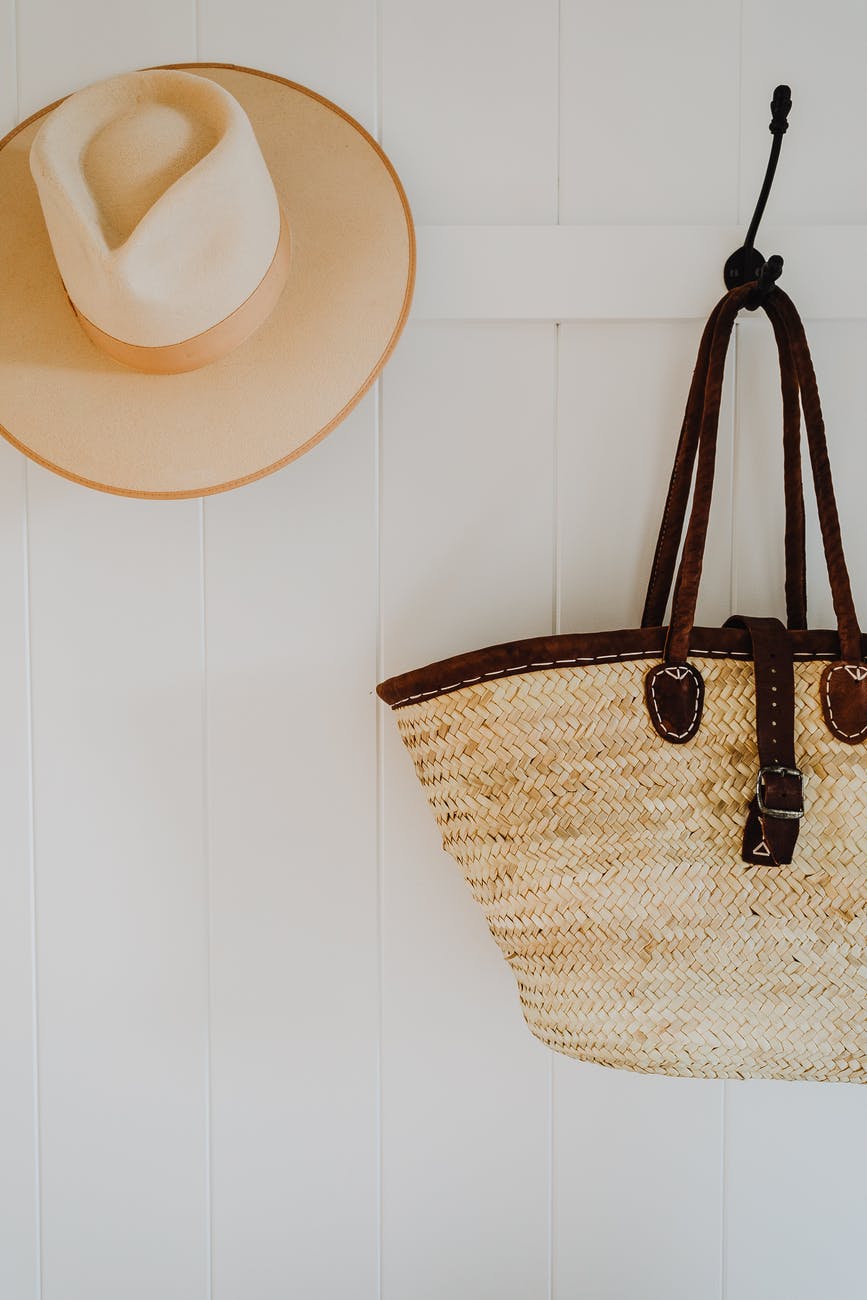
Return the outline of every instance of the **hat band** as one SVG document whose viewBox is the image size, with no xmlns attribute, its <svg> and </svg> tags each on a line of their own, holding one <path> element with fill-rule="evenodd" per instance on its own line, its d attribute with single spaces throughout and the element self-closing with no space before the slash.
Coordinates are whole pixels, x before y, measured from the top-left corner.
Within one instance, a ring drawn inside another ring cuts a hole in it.
<svg viewBox="0 0 867 1300">
<path fill-rule="evenodd" d="M 142 346 L 123 341 L 103 331 L 73 306 L 81 326 L 97 347 L 117 361 L 135 370 L 152 374 L 175 374 L 197 369 L 223 357 L 240 345 L 265 321 L 275 307 L 287 280 L 291 241 L 285 216 L 281 210 L 280 231 L 274 256 L 260 283 L 235 311 L 202 333 L 174 344 L 159 346 Z"/>
</svg>

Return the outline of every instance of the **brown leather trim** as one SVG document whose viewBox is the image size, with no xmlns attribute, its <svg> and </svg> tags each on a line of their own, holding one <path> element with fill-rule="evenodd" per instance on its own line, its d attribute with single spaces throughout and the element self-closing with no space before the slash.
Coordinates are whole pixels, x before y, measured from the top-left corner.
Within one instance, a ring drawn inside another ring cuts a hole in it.
<svg viewBox="0 0 867 1300">
<path fill-rule="evenodd" d="M 377 693 L 384 702 L 395 708 L 463 688 L 481 681 L 506 677 L 512 674 L 619 661 L 662 659 L 667 629 L 659 627 L 542 637 L 500 644 L 449 658 L 386 680 L 377 687 Z M 750 633 L 744 628 L 695 628 L 691 636 L 689 654 L 691 658 L 752 659 Z M 787 632 L 795 660 L 838 660 L 841 654 L 837 630 L 792 630 Z M 867 658 L 867 636 L 862 636 L 862 658 Z"/>
</svg>

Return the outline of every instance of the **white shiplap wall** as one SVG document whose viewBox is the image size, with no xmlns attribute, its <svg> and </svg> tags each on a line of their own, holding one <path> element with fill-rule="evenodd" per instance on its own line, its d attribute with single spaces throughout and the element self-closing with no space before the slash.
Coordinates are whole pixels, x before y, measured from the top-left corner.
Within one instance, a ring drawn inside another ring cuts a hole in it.
<svg viewBox="0 0 867 1300">
<path fill-rule="evenodd" d="M 768 97 L 778 80 L 792 83 L 796 105 L 760 247 L 786 256 L 785 282 L 810 320 L 855 588 L 867 612 L 867 536 L 861 484 L 867 469 L 867 176 L 860 159 L 867 12 L 857 0 L 724 0 L 703 7 L 686 0 L 282 0 L 0 0 L 0 111 L 5 125 L 97 76 L 151 63 L 200 58 L 257 65 L 307 83 L 343 104 L 383 140 L 405 180 L 421 231 L 415 314 L 382 383 L 323 445 L 273 478 L 204 502 L 139 503 L 91 494 L 0 449 L 0 1297 L 4 1300 L 357 1300 L 828 1300 L 862 1293 L 867 1093 L 854 1087 L 664 1080 L 614 1073 L 551 1056 L 524 1029 L 512 980 L 437 833 L 389 716 L 372 695 L 376 678 L 503 638 L 635 623 L 701 321 L 721 289 L 720 268 L 750 214 L 767 155 Z M 780 609 L 779 400 L 767 327 L 751 317 L 739 326 L 724 406 L 719 485 L 701 617 Z M 814 623 L 831 617 L 814 530 L 811 535 Z M 757 511 L 756 469 L 774 493 Z"/>
</svg>

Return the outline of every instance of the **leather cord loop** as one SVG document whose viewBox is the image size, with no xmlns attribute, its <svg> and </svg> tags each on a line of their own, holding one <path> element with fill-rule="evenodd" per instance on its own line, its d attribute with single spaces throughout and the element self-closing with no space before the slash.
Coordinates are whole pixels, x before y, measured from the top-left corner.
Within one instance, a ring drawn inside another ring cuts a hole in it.
<svg viewBox="0 0 867 1300">
<path fill-rule="evenodd" d="M 723 298 L 717 303 L 703 331 L 691 384 L 652 566 L 641 623 L 642 627 L 663 626 L 683 532 L 698 447 L 711 343 Z M 791 629 L 807 627 L 806 561 L 805 520 L 800 444 L 800 398 L 796 368 L 785 327 L 777 315 L 770 315 L 778 350 L 782 392 L 785 501 L 785 557 L 787 624 Z"/>
</svg>

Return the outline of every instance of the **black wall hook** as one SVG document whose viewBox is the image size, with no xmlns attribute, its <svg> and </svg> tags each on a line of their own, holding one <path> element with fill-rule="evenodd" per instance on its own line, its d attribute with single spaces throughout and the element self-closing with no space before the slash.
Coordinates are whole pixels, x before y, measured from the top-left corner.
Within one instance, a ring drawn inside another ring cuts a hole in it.
<svg viewBox="0 0 867 1300">
<path fill-rule="evenodd" d="M 767 202 L 780 154 L 783 136 L 788 128 L 788 117 L 792 104 L 790 88 L 784 84 L 775 88 L 771 105 L 772 118 L 769 128 L 773 136 L 771 152 L 763 184 L 743 246 L 729 256 L 724 269 L 725 286 L 730 289 L 755 280 L 756 291 L 748 305 L 754 309 L 773 288 L 782 271 L 782 258 L 776 255 L 767 261 L 754 247 L 754 240 Z"/>
</svg>

